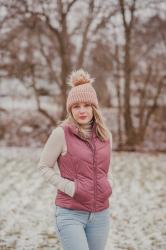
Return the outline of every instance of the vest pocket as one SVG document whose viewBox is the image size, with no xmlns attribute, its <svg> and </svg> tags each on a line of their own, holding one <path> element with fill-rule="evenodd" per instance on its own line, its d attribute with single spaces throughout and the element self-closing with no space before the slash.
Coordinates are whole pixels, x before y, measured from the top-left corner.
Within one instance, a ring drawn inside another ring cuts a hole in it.
<svg viewBox="0 0 166 250">
<path fill-rule="evenodd" d="M 85 203 L 90 201 L 92 199 L 93 195 L 92 187 L 90 183 L 85 181 L 81 181 L 81 180 L 76 179 L 74 180 L 75 182 L 75 192 L 73 197 L 74 199 L 82 204 L 86 204 Z"/>
<path fill-rule="evenodd" d="M 102 177 L 104 178 L 99 179 L 97 183 L 97 196 L 99 200 L 103 202 L 104 201 L 108 199 L 112 193 L 112 189 L 108 179 L 107 177 Z"/>
</svg>

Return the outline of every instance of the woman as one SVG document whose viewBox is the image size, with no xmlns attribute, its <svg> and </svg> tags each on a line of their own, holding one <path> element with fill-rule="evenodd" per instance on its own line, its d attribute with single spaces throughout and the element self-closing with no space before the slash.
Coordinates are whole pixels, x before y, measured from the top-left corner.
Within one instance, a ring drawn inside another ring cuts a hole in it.
<svg viewBox="0 0 166 250">
<path fill-rule="evenodd" d="M 55 229 L 64 250 L 104 250 L 107 241 L 109 230 L 109 198 L 112 193 L 111 185 L 108 179 L 108 173 L 111 164 L 112 140 L 111 134 L 104 123 L 99 107 L 97 96 L 95 90 L 92 85 L 93 80 L 89 74 L 82 69 L 72 72 L 69 78 L 69 83 L 72 87 L 68 94 L 66 106 L 68 115 L 67 119 L 54 129 L 48 139 L 42 152 L 38 166 L 45 179 L 54 185 L 57 189 L 57 195 L 55 201 Z M 59 176 L 55 171 L 53 167 L 58 167 L 60 171 Z"/>
</svg>

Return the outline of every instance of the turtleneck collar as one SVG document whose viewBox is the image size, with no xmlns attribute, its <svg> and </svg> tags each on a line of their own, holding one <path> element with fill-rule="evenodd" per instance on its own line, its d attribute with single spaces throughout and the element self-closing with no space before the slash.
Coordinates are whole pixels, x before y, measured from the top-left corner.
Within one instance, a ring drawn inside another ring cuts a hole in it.
<svg viewBox="0 0 166 250">
<path fill-rule="evenodd" d="M 91 121 L 85 124 L 83 124 L 81 125 L 75 122 L 70 123 L 69 125 L 73 132 L 81 137 L 82 139 L 86 140 L 90 140 L 92 137 L 92 135 L 94 131 L 96 126 L 95 127 L 95 123 L 93 119 Z"/>
<path fill-rule="evenodd" d="M 90 131 L 93 127 L 93 122 L 94 124 L 93 118 L 92 120 L 85 124 L 83 124 L 77 125 L 84 130 L 89 130 L 90 128 Z"/>
</svg>

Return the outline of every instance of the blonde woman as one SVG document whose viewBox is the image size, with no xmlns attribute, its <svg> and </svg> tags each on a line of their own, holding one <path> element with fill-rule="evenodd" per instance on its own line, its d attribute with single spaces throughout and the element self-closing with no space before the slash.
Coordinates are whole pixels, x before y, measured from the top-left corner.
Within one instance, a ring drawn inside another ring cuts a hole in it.
<svg viewBox="0 0 166 250">
<path fill-rule="evenodd" d="M 82 69 L 71 72 L 68 82 L 72 87 L 68 94 L 66 106 L 68 117 L 53 130 L 46 143 L 42 152 L 38 166 L 45 179 L 54 185 L 57 189 L 57 194 L 55 200 L 55 231 L 61 243 L 63 250 L 104 250 L 106 245 L 109 231 L 109 198 L 112 193 L 112 186 L 108 179 L 108 174 L 111 165 L 112 147 L 112 136 L 105 124 L 100 110 L 97 97 L 96 92 L 92 85 L 94 79 L 86 72 Z M 54 166 L 59 167 L 60 175 L 55 174 Z"/>
</svg>

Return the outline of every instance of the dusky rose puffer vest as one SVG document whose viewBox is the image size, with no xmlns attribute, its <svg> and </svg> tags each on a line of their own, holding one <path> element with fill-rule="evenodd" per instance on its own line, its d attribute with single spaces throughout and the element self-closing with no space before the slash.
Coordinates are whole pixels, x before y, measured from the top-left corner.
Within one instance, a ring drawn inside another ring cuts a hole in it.
<svg viewBox="0 0 166 250">
<path fill-rule="evenodd" d="M 62 207 L 79 210 L 94 212 L 101 211 L 109 207 L 109 201 L 108 199 L 112 193 L 112 189 L 107 176 L 109 168 L 111 151 L 110 144 L 110 140 L 102 142 L 98 139 L 96 135 L 95 130 L 96 125 L 93 126 L 93 133 L 92 140 L 89 142 L 79 137 L 77 128 L 69 125 L 60 125 L 64 130 L 67 147 L 67 153 L 64 155 L 60 155 L 58 159 L 58 163 L 60 171 L 62 177 L 66 178 L 75 182 L 75 192 L 73 198 L 58 189 L 57 195 L 55 200 L 55 204 Z"/>
</svg>

